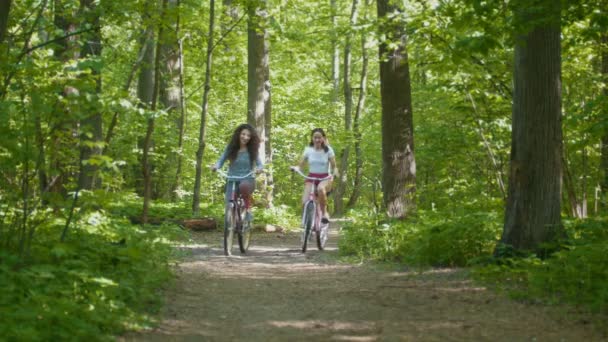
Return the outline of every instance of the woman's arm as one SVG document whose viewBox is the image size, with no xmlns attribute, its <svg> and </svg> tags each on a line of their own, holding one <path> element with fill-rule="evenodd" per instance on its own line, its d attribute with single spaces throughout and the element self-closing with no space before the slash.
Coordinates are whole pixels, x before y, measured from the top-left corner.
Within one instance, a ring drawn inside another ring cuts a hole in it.
<svg viewBox="0 0 608 342">
<path fill-rule="evenodd" d="M 228 147 L 226 147 L 224 151 L 216 163 L 211 167 L 213 171 L 222 168 L 226 160 L 228 152 Z"/>
</svg>

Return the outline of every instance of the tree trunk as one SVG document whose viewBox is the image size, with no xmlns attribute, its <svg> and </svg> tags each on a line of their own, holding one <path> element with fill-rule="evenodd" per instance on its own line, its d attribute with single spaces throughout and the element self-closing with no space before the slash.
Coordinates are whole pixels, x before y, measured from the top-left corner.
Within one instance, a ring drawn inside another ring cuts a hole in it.
<svg viewBox="0 0 608 342">
<path fill-rule="evenodd" d="M 161 43 L 161 72 L 160 101 L 169 118 L 175 123 L 175 134 L 178 138 L 172 147 L 179 144 L 179 139 L 182 124 L 181 122 L 182 104 L 180 83 L 181 67 L 179 48 L 180 43 L 178 37 L 180 33 L 179 12 L 179 0 L 169 0 L 165 19 L 166 25 L 169 29 L 165 31 L 165 36 Z M 167 173 L 176 174 L 176 178 L 161 177 L 167 181 L 160 181 L 157 186 L 162 197 L 168 197 L 175 201 L 178 184 L 174 181 L 179 180 L 179 175 L 177 175 L 177 166 L 180 155 L 179 147 L 176 153 L 171 153 L 163 162 L 163 172 Z"/>
<path fill-rule="evenodd" d="M 271 117 L 270 106 L 269 54 L 269 47 L 268 32 L 266 28 L 267 13 L 265 0 L 258 3 L 262 7 L 252 6 L 248 7 L 248 90 L 247 119 L 248 123 L 255 127 L 262 141 L 260 145 L 259 155 L 265 164 L 266 158 L 271 152 L 266 150 L 270 138 L 267 129 L 267 117 Z M 272 204 L 271 194 L 268 193 L 269 189 L 265 189 L 266 198 L 270 197 L 270 202 L 265 204 L 268 206 Z"/>
<path fill-rule="evenodd" d="M 363 60 L 362 65 L 359 96 L 354 118 L 354 124 L 353 131 L 355 143 L 355 152 L 356 166 L 353 184 L 353 190 L 350 198 L 347 204 L 347 208 L 353 208 L 356 204 L 360 195 L 363 175 L 363 159 L 361 147 L 361 138 L 360 119 L 364 110 L 367 91 L 367 82 L 369 58 L 367 51 L 367 38 L 364 32 L 361 40 L 362 52 L 362 58 Z"/>
<path fill-rule="evenodd" d="M 347 138 L 345 142 L 345 146 L 341 152 L 341 158 L 338 178 L 336 182 L 334 202 L 334 216 L 342 216 L 344 213 L 344 197 L 346 190 L 350 148 L 353 127 L 352 118 L 352 113 L 353 99 L 351 82 L 352 40 L 353 34 L 351 29 L 346 38 L 344 56 L 344 63 L 343 67 L 344 73 L 344 100 L 345 104 L 344 121 L 345 134 Z M 352 5 L 349 26 L 353 29 L 357 22 L 359 0 L 353 0 Z"/>
<path fill-rule="evenodd" d="M 581 214 L 578 209 L 579 207 L 579 202 L 576 196 L 576 192 L 574 186 L 574 184 L 571 173 L 568 166 L 568 162 L 565 151 L 564 151 L 562 155 L 563 177 L 563 181 L 567 196 L 568 203 L 570 207 L 569 214 L 570 212 L 571 217 L 580 218 Z"/>
<path fill-rule="evenodd" d="M 70 131 L 75 122 L 68 108 L 61 103 L 57 103 L 52 116 L 57 121 L 50 124 L 52 128 L 50 132 L 49 175 L 56 179 L 49 191 L 64 196 L 68 194 L 64 184 L 68 182 L 69 174 L 67 170 L 68 159 L 73 160 L 69 152 L 71 147 L 78 143 L 72 140 L 73 135 Z M 64 36 L 76 32 L 75 14 L 72 9 L 67 6 L 60 0 L 54 0 L 53 8 L 54 12 L 54 24 L 57 29 L 63 31 Z M 75 34 L 59 41 L 54 46 L 54 57 L 64 64 L 71 60 L 75 60 L 79 58 L 79 51 L 77 47 Z M 66 98 L 78 92 L 75 88 L 62 84 L 62 96 Z"/>
<path fill-rule="evenodd" d="M 604 132 L 601 138 L 601 160 L 600 165 L 603 177 L 600 183 L 602 195 L 600 197 L 601 207 L 604 209 L 608 208 L 608 129 L 604 129 Z M 600 39 L 601 63 L 601 73 L 604 84 L 608 84 L 608 33 L 603 32 Z M 608 15 L 608 1 L 602 1 L 600 10 L 604 16 Z M 608 87 L 604 86 L 603 93 L 605 99 L 608 99 Z M 608 105 L 605 105 L 605 112 L 608 112 Z"/>
<path fill-rule="evenodd" d="M 12 1 L 10 0 L 0 0 L 0 44 L 4 43 L 5 38 L 8 25 L 8 22 L 11 5 Z"/>
<path fill-rule="evenodd" d="M 265 148 L 266 154 L 265 158 L 266 168 L 266 178 L 264 179 L 266 204 L 266 208 L 273 208 L 274 183 L 272 163 L 273 159 L 272 140 L 271 132 L 272 122 L 272 102 L 269 69 L 267 69 L 265 75 L 265 89 L 268 95 L 267 105 L 265 108 L 265 129 L 266 133 Z"/>
<path fill-rule="evenodd" d="M 202 104 L 199 133 L 199 144 L 196 156 L 196 171 L 194 188 L 193 203 L 192 208 L 194 218 L 200 216 L 200 193 L 202 170 L 202 163 L 205 146 L 206 122 L 208 111 L 208 98 L 211 85 L 211 73 L 213 46 L 213 41 L 215 9 L 215 0 L 210 0 L 210 14 L 208 35 L 207 44 L 207 54 L 205 76 L 205 85 Z"/>
<path fill-rule="evenodd" d="M 335 107 L 338 101 L 339 89 L 340 85 L 339 70 L 340 66 L 339 55 L 338 33 L 337 14 L 337 5 L 336 0 L 330 0 L 331 15 L 332 29 L 333 29 L 332 36 L 332 84 L 333 88 L 332 95 L 332 103 Z"/>
<path fill-rule="evenodd" d="M 518 32 L 515 49 L 514 94 L 512 125 L 512 141 L 509 186 L 507 198 L 504 229 L 501 240 L 502 244 L 511 246 L 518 250 L 539 250 L 542 244 L 563 236 L 563 229 L 560 218 L 562 167 L 561 162 L 562 150 L 561 103 L 560 18 L 560 3 L 549 0 L 536 0 L 533 6 L 522 0 L 515 9 L 515 27 L 526 27 L 530 30 L 524 33 Z"/>
<path fill-rule="evenodd" d="M 415 182 L 416 170 L 414 152 L 414 131 L 411 100 L 411 88 L 407 48 L 407 39 L 403 23 L 399 20 L 400 16 L 393 16 L 393 13 L 403 13 L 403 7 L 389 0 L 377 0 L 378 18 L 387 22 L 382 27 L 388 39 L 380 44 L 380 70 L 382 113 L 382 141 L 384 202 L 389 217 L 402 219 L 415 209 Z M 398 44 L 393 48 L 387 44 L 391 42 Z"/>
<path fill-rule="evenodd" d="M 151 109 L 154 91 L 154 81 L 155 75 L 154 70 L 155 54 L 156 46 L 154 30 L 154 26 L 152 22 L 152 14 L 156 7 L 155 0 L 147 0 L 144 9 L 144 17 L 143 24 L 145 28 L 141 40 L 143 52 L 143 59 L 138 77 L 137 90 L 137 97 L 139 101 L 139 106 L 147 110 Z M 144 195 L 144 188 L 142 179 L 137 178 L 135 184 L 135 188 L 140 195 Z M 138 147 L 143 149 L 143 141 L 146 138 L 138 140 Z M 153 145 L 153 140 L 148 144 Z M 142 166 L 144 165 L 142 160 Z"/>
<path fill-rule="evenodd" d="M 180 69 L 179 78 L 180 100 L 181 101 L 180 108 L 179 130 L 178 143 L 178 147 L 177 164 L 175 182 L 174 180 L 175 187 L 172 193 L 173 193 L 174 199 L 178 197 L 178 192 L 181 187 L 181 176 L 183 160 L 183 143 L 186 124 L 186 117 L 185 94 L 184 80 L 183 43 L 183 39 L 179 39 L 179 58 L 180 64 L 179 71 Z"/>
<path fill-rule="evenodd" d="M 98 170 L 98 164 L 87 162 L 91 159 L 101 155 L 103 138 L 102 127 L 102 117 L 100 111 L 92 110 L 95 112 L 80 122 L 80 144 L 83 166 L 79 186 L 82 189 L 92 189 L 100 184 L 94 184 Z M 101 36 L 100 19 L 95 0 L 80 0 L 81 12 L 81 17 L 86 18 L 85 23 L 90 23 L 95 29 L 89 33 L 85 34 L 80 38 L 84 40 L 81 52 L 81 58 L 88 58 L 97 59 L 101 58 L 101 53 L 102 47 Z M 100 70 L 93 68 L 90 75 L 95 79 L 95 89 L 90 90 L 95 94 L 96 99 L 100 97 L 102 84 Z M 98 106 L 90 106 L 96 108 Z"/>
<path fill-rule="evenodd" d="M 147 119 L 147 130 L 143 146 L 143 154 L 142 163 L 144 186 L 144 199 L 142 215 L 142 222 L 146 225 L 148 218 L 149 206 L 152 194 L 152 171 L 151 164 L 149 160 L 149 151 L 151 147 L 152 136 L 154 129 L 155 120 L 153 116 Z M 164 28 L 163 22 L 166 11 L 168 0 L 163 0 L 162 3 L 156 46 L 154 66 L 154 83 L 152 95 L 151 108 L 152 113 L 156 112 L 160 86 L 160 58 Z"/>
</svg>

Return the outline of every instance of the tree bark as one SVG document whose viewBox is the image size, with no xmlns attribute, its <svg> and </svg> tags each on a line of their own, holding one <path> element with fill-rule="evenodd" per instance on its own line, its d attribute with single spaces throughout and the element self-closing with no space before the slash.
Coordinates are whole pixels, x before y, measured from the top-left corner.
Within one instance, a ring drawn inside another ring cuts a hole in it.
<svg viewBox="0 0 608 342">
<path fill-rule="evenodd" d="M 183 41 L 185 38 L 179 39 L 179 53 L 180 69 L 179 76 L 180 102 L 180 111 L 178 145 L 177 164 L 175 182 L 174 180 L 175 187 L 172 193 L 173 193 L 174 199 L 177 198 L 177 192 L 181 187 L 181 176 L 183 160 L 183 143 L 186 124 L 187 124 L 186 119 L 185 94 L 184 80 Z"/>
<path fill-rule="evenodd" d="M 4 43 L 4 38 L 5 40 L 6 33 L 8 26 L 8 22 L 10 10 L 12 2 L 12 0 L 0 0 L 0 44 Z"/>
<path fill-rule="evenodd" d="M 171 153 L 163 163 L 163 172 L 172 173 L 177 176 L 172 179 L 165 177 L 167 181 L 159 181 L 157 187 L 163 195 L 162 197 L 168 197 L 175 201 L 176 195 L 176 191 L 179 185 L 175 181 L 180 179 L 177 170 L 177 166 L 180 155 L 179 147 L 174 147 L 179 144 L 181 125 L 181 108 L 182 102 L 180 84 L 181 65 L 179 49 L 179 33 L 180 28 L 179 17 L 179 0 L 169 0 L 165 17 L 165 26 L 169 28 L 165 31 L 165 35 L 161 43 L 161 72 L 160 101 L 169 118 L 175 123 L 175 134 L 178 138 L 173 146 L 177 153 Z"/>
<path fill-rule="evenodd" d="M 600 165 L 603 177 L 600 183 L 601 191 L 602 193 L 600 202 L 603 209 L 608 208 L 608 129 L 605 129 L 601 139 L 601 160 Z M 604 84 L 608 84 L 608 33 L 603 32 L 600 39 L 601 69 L 601 73 Z M 608 1 L 604 0 L 601 3 L 600 11 L 604 16 L 608 15 Z M 603 95 L 605 99 L 608 99 L 608 88 L 606 85 L 603 90 Z M 608 105 L 605 105 L 605 112 L 608 112 Z"/>
<path fill-rule="evenodd" d="M 248 90 L 247 117 L 248 123 L 255 127 L 262 141 L 260 145 L 259 156 L 266 165 L 266 159 L 272 152 L 268 151 L 270 138 L 269 126 L 266 122 L 271 117 L 270 96 L 269 63 L 269 47 L 268 32 L 265 26 L 268 14 L 266 7 L 266 1 L 264 0 L 252 5 L 248 9 Z M 272 190 L 266 182 L 264 191 L 267 201 L 266 206 L 272 206 Z"/>
<path fill-rule="evenodd" d="M 211 86 L 211 80 L 213 44 L 213 37 L 215 22 L 214 23 L 215 13 L 215 0 L 210 0 L 210 14 L 208 35 L 207 44 L 207 52 L 205 76 L 205 85 L 202 104 L 199 133 L 199 143 L 196 155 L 196 171 L 194 189 L 193 202 L 192 207 L 193 217 L 197 217 L 200 216 L 200 193 L 202 170 L 202 163 L 204 151 L 206 143 L 206 122 L 208 111 L 208 99 Z"/>
<path fill-rule="evenodd" d="M 80 145 L 83 166 L 79 185 L 80 189 L 93 189 L 98 186 L 96 174 L 98 171 L 98 164 L 89 162 L 89 160 L 97 156 L 101 155 L 103 138 L 101 112 L 93 109 L 94 113 L 80 121 Z M 84 40 L 81 52 L 81 58 L 101 58 L 102 45 L 101 38 L 100 17 L 96 7 L 96 0 L 80 0 L 81 17 L 86 17 L 85 23 L 89 23 L 96 29 L 83 35 L 80 39 Z M 95 88 L 91 90 L 95 95 L 95 99 L 99 98 L 101 94 L 102 83 L 100 70 L 93 68 L 90 75 L 95 79 Z M 95 108 L 98 106 L 90 106 Z"/>
<path fill-rule="evenodd" d="M 340 65 L 339 54 L 340 51 L 338 41 L 337 6 L 336 0 L 330 0 L 331 15 L 332 29 L 333 29 L 331 39 L 332 37 L 332 90 L 332 103 L 335 107 L 338 101 L 340 83 L 339 72 Z"/>
<path fill-rule="evenodd" d="M 345 134 L 347 138 L 345 142 L 345 146 L 341 152 L 339 175 L 336 181 L 334 204 L 334 216 L 342 216 L 344 212 L 344 197 L 346 190 L 350 148 L 353 130 L 352 115 L 353 98 L 351 81 L 352 41 L 353 34 L 350 30 L 346 37 L 344 56 L 344 63 L 343 67 L 344 77 L 344 100 L 345 104 L 344 121 Z M 350 27 L 352 28 L 357 24 L 358 8 L 360 0 L 353 0 L 352 3 L 350 18 Z"/>
<path fill-rule="evenodd" d="M 512 127 L 512 141 L 509 184 L 506 207 L 505 220 L 501 243 L 519 250 L 533 250 L 540 251 L 541 245 L 563 236 L 563 228 L 560 217 L 562 166 L 561 85 L 560 12 L 559 2 L 548 0 L 536 0 L 533 5 L 524 0 L 514 3 L 515 28 L 528 28 L 526 32 L 518 32 L 515 49 L 514 92 Z"/>
<path fill-rule="evenodd" d="M 142 164 L 144 184 L 144 200 L 142 214 L 142 221 L 145 225 L 148 220 L 149 207 L 152 194 L 152 175 L 151 164 L 149 160 L 149 151 L 151 147 L 152 136 L 154 129 L 155 121 L 154 116 L 147 119 L 147 130 L 143 146 L 143 153 Z M 151 108 L 152 116 L 156 112 L 160 86 L 160 57 L 162 46 L 162 41 L 164 29 L 163 21 L 166 11 L 168 0 L 163 0 L 161 10 L 155 54 L 154 69 L 154 83 L 152 95 Z"/>
<path fill-rule="evenodd" d="M 388 39 L 379 45 L 382 113 L 382 145 L 383 167 L 383 183 L 384 203 L 389 217 L 403 219 L 411 212 L 415 210 L 415 192 L 416 170 L 414 151 L 414 138 L 411 96 L 411 88 L 405 28 L 399 16 L 392 15 L 405 13 L 402 6 L 389 0 L 377 0 L 378 18 L 386 23 L 381 26 Z M 397 42 L 394 48 L 388 44 Z"/>
<path fill-rule="evenodd" d="M 367 82 L 369 58 L 367 51 L 367 38 L 364 32 L 361 40 L 362 52 L 362 66 L 360 84 L 360 89 L 357 106 L 355 111 L 353 131 L 354 137 L 356 166 L 355 167 L 355 174 L 353 184 L 353 190 L 347 205 L 348 208 L 353 208 L 356 204 L 360 195 L 363 175 L 363 159 L 361 147 L 362 137 L 360 126 L 360 121 L 365 107 L 365 103 L 367 92 Z"/>
</svg>

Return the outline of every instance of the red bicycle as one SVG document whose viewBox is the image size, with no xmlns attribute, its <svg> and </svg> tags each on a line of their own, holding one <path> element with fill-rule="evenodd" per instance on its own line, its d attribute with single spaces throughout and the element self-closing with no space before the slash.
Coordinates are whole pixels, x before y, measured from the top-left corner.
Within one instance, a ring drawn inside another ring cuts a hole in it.
<svg viewBox="0 0 608 342">
<path fill-rule="evenodd" d="M 318 195 L 317 190 L 318 183 L 327 180 L 332 179 L 331 175 L 323 178 L 309 177 L 296 168 L 291 168 L 291 170 L 297 173 L 307 180 L 312 180 L 313 187 L 312 188 L 308 199 L 304 204 L 302 218 L 302 253 L 306 253 L 308 242 L 314 232 L 316 239 L 318 249 L 323 250 L 328 239 L 329 223 L 323 223 L 321 219 L 323 215 L 321 207 L 317 202 L 316 199 Z"/>
<path fill-rule="evenodd" d="M 246 253 L 250 244 L 251 232 L 253 224 L 251 220 L 245 220 L 245 211 L 244 199 L 238 190 L 237 182 L 241 180 L 249 178 L 255 174 L 255 170 L 246 175 L 241 177 L 234 176 L 230 176 L 223 171 L 218 169 L 217 172 L 228 181 L 231 187 L 231 197 L 225 209 L 224 240 L 223 248 L 225 256 L 231 256 L 234 242 L 234 236 L 236 232 L 238 239 L 239 248 L 242 254 Z"/>
</svg>

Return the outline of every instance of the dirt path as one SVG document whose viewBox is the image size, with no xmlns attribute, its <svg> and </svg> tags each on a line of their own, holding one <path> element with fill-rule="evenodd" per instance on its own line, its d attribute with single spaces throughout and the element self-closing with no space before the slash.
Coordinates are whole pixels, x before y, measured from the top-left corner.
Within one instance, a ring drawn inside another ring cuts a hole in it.
<svg viewBox="0 0 608 342">
<path fill-rule="evenodd" d="M 331 235 L 328 250 L 321 252 L 314 249 L 305 255 L 299 252 L 299 238 L 298 234 L 256 233 L 248 256 L 223 257 L 221 249 L 221 235 L 217 233 L 200 233 L 193 236 L 196 244 L 185 247 L 191 249 L 193 256 L 179 265 L 177 285 L 169 290 L 161 324 L 157 329 L 133 336 L 123 337 L 122 341 L 302 341 L 306 340 L 331 341 L 599 341 L 608 339 L 594 330 L 592 326 L 578 314 L 568 312 L 564 309 L 526 305 L 509 300 L 504 297 L 472 284 L 461 270 L 449 269 L 435 270 L 423 273 L 371 265 L 354 265 L 337 263 L 335 237 Z"/>
</svg>

